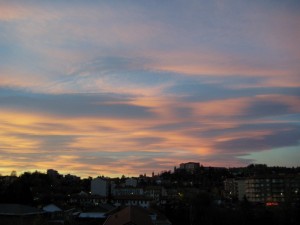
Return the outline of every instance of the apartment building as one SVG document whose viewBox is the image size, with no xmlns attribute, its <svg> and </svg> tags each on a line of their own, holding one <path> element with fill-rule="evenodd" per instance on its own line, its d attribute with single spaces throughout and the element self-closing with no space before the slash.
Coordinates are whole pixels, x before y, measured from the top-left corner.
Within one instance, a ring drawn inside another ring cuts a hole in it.
<svg viewBox="0 0 300 225">
<path fill-rule="evenodd" d="M 246 192 L 245 192 L 247 199 L 251 202 L 276 202 L 281 203 L 279 202 L 294 201 L 300 201 L 299 195 L 300 183 L 300 176 L 291 176 L 277 175 L 279 176 L 256 177 L 246 179 Z"/>
<path fill-rule="evenodd" d="M 200 168 L 200 163 L 198 162 L 190 162 L 186 163 L 181 163 L 179 169 L 184 170 L 188 172 L 193 173 L 198 169 Z"/>
<path fill-rule="evenodd" d="M 275 175 L 273 176 L 260 176 L 250 177 L 242 179 L 229 179 L 225 180 L 224 185 L 225 192 L 227 196 L 236 197 L 239 201 L 243 200 L 244 196 L 251 202 L 261 202 L 265 203 L 272 202 L 280 203 L 289 201 L 290 202 L 295 202 L 300 200 L 300 175 Z"/>
<path fill-rule="evenodd" d="M 228 197 L 233 198 L 235 198 L 241 201 L 244 199 L 246 192 L 246 183 L 245 179 L 239 179 L 229 178 L 231 179 L 226 179 L 224 182 L 224 187 L 225 193 Z"/>
</svg>

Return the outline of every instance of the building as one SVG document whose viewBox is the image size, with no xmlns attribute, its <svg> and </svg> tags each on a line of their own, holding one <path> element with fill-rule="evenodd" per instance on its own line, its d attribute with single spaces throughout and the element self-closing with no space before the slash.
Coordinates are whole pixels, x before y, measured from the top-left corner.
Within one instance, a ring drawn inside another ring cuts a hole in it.
<svg viewBox="0 0 300 225">
<path fill-rule="evenodd" d="M 46 212 L 47 219 L 47 223 L 56 224 L 63 224 L 67 217 L 67 213 L 66 213 L 60 208 L 54 204 L 50 204 L 43 207 L 43 211 Z"/>
<path fill-rule="evenodd" d="M 200 168 L 200 163 L 198 162 L 199 163 L 195 162 L 190 162 L 186 163 L 181 163 L 179 169 L 184 170 L 188 172 L 193 173 L 198 169 Z"/>
<path fill-rule="evenodd" d="M 60 174 L 59 174 L 57 170 L 52 169 L 48 169 L 47 171 L 47 175 L 51 176 L 49 177 L 54 177 L 55 178 L 59 177 Z"/>
<path fill-rule="evenodd" d="M 226 179 L 224 182 L 224 188 L 226 196 L 230 198 L 237 199 L 240 201 L 241 201 L 245 198 L 246 194 L 246 184 L 245 179 L 239 179 L 229 178 L 231 179 Z"/>
<path fill-rule="evenodd" d="M 150 204 L 153 200 L 151 198 L 141 195 L 123 195 L 121 196 L 114 196 L 111 200 L 115 207 L 116 206 L 138 206 L 144 208 L 149 208 L 150 206 Z"/>
<path fill-rule="evenodd" d="M 74 194 L 76 195 L 71 195 L 69 198 L 68 203 L 72 205 L 83 207 L 85 207 L 98 206 L 98 205 L 107 203 L 107 198 L 102 196 L 96 195 L 85 195 L 87 196 L 82 195 Z"/>
<path fill-rule="evenodd" d="M 125 186 L 126 186 L 129 187 L 127 186 L 133 187 L 137 187 L 138 182 L 137 179 L 133 178 L 129 178 L 125 180 Z"/>
<path fill-rule="evenodd" d="M 144 188 L 144 195 L 148 197 L 154 199 L 152 200 L 160 201 L 163 197 L 167 197 L 167 192 L 165 188 L 161 186 L 149 186 Z"/>
<path fill-rule="evenodd" d="M 299 194 L 300 186 L 300 175 L 273 175 L 271 176 L 258 176 L 250 177 L 242 179 L 227 179 L 224 183 L 224 188 L 227 196 L 235 197 L 241 201 L 246 197 L 249 202 L 264 203 L 268 203 L 273 202 L 277 203 L 288 202 L 296 202 L 300 200 L 300 192 Z"/>
<path fill-rule="evenodd" d="M 91 182 L 91 194 L 93 195 L 97 195 L 105 197 L 108 197 L 110 194 L 110 181 L 107 179 L 101 178 L 100 177 L 93 179 Z"/>
<path fill-rule="evenodd" d="M 117 187 L 119 188 L 114 188 L 114 190 L 113 195 L 117 196 L 128 195 L 143 195 L 144 193 L 144 192 L 143 188 L 133 187 Z"/>
<path fill-rule="evenodd" d="M 251 202 L 265 202 L 263 203 L 271 202 L 275 202 L 279 203 L 284 202 L 295 202 L 300 200 L 299 192 L 300 188 L 300 176 L 293 176 L 277 175 L 275 176 L 269 176 L 255 177 L 246 179 L 246 195 L 247 199 Z"/>
<path fill-rule="evenodd" d="M 107 218 L 106 212 L 80 212 L 75 214 L 78 216 L 75 219 L 74 217 L 75 223 L 71 223 L 73 224 L 80 225 L 96 225 L 94 224 L 100 225 L 104 223 Z"/>
<path fill-rule="evenodd" d="M 172 225 L 170 221 L 162 214 L 154 210 L 148 209 L 144 209 L 139 207 L 133 206 L 128 206 L 116 212 L 108 217 L 104 224 L 105 225 Z"/>
<path fill-rule="evenodd" d="M 45 224 L 46 221 L 45 212 L 39 209 L 30 206 L 17 204 L 0 204 L 0 225 L 14 224 L 19 225 L 29 225 L 33 224 L 40 225 Z"/>
<path fill-rule="evenodd" d="M 0 183 L 4 189 L 6 188 L 18 179 L 18 177 L 12 176 L 0 176 Z"/>
<path fill-rule="evenodd" d="M 155 225 L 152 222 L 151 218 L 147 212 L 147 211 L 144 210 L 138 207 L 129 206 L 109 216 L 105 222 L 104 225 L 128 225 L 132 224 L 137 225 Z"/>
</svg>

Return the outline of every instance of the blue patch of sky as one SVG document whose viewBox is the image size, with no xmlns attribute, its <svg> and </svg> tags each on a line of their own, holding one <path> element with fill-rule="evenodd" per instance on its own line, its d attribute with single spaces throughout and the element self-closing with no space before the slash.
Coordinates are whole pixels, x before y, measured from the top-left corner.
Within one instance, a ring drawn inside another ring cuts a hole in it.
<svg viewBox="0 0 300 225">
<path fill-rule="evenodd" d="M 300 166 L 300 160 L 299 162 L 300 157 L 300 153 L 299 148 L 300 150 L 300 145 L 296 145 L 296 146 L 287 147 L 277 148 L 271 150 L 259 152 L 255 152 L 247 154 L 246 156 L 241 156 L 237 158 L 256 160 L 253 162 L 255 163 L 262 164 L 266 164 L 269 166 Z"/>
</svg>

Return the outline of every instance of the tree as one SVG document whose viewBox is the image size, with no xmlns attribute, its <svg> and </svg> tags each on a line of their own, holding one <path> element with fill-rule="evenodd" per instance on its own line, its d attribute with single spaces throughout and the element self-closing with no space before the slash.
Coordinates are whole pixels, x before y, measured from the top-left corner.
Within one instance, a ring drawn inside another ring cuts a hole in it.
<svg viewBox="0 0 300 225">
<path fill-rule="evenodd" d="M 17 172 L 14 170 L 12 171 L 10 176 L 15 177 L 17 176 Z"/>
<path fill-rule="evenodd" d="M 4 203 L 12 203 L 21 204 L 32 205 L 33 203 L 33 197 L 32 193 L 28 184 L 23 181 L 19 179 L 18 179 L 7 187 L 7 188 L 4 192 Z"/>
</svg>

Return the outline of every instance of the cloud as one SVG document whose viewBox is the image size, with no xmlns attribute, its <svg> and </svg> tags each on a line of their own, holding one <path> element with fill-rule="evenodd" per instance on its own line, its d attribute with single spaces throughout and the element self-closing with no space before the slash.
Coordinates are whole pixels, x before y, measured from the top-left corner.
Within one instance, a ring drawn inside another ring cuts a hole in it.
<svg viewBox="0 0 300 225">
<path fill-rule="evenodd" d="M 280 95 L 300 96 L 299 88 L 295 87 L 283 87 L 263 85 L 266 81 L 265 78 L 251 77 L 253 78 L 243 77 L 236 77 L 238 76 L 227 77 L 226 79 L 214 78 L 208 76 L 204 76 L 200 78 L 196 77 L 185 78 L 164 89 L 164 93 L 170 94 L 174 94 L 183 98 L 184 101 L 194 102 L 215 100 L 222 99 L 229 99 L 237 97 L 250 97 L 260 95 L 271 95 L 273 94 Z"/>
<path fill-rule="evenodd" d="M 71 69 L 70 73 L 62 77 L 57 83 L 59 83 L 59 89 L 69 92 L 75 92 L 79 89 L 86 93 L 103 93 L 107 92 L 111 93 L 141 95 L 148 96 L 159 95 L 164 88 L 172 84 L 174 78 L 176 79 L 177 75 L 154 71 L 147 69 L 146 59 L 140 59 L 124 57 L 101 57 L 101 58 L 87 62 L 81 65 L 78 65 Z M 57 89 L 56 84 L 49 88 L 52 89 Z"/>
<path fill-rule="evenodd" d="M 39 112 L 43 114 L 51 114 L 59 116 L 72 117 L 80 117 L 89 116 L 93 117 L 122 118 L 132 119 L 137 118 L 153 117 L 154 115 L 147 107 L 143 107 L 131 104 L 128 98 L 116 98 L 106 94 L 64 94 L 60 95 L 32 94 L 23 94 L 22 92 L 15 95 L 0 96 L 2 106 L 12 110 L 21 110 L 25 112 Z"/>
<path fill-rule="evenodd" d="M 128 0 L 121 3 L 93 1 L 82 2 L 25 1 L 8 1 L 0 3 L 0 63 L 0 151 L 3 170 L 8 171 L 14 168 L 28 169 L 39 168 L 44 169 L 57 167 L 66 172 L 74 171 L 86 175 L 102 172 L 108 174 L 134 173 L 144 169 L 148 173 L 154 169 L 167 170 L 183 161 L 197 160 L 207 165 L 244 165 L 255 160 L 254 153 L 272 152 L 280 147 L 296 146 L 298 142 L 300 102 L 299 49 L 299 4 L 291 1 L 226 1 L 193 1 L 186 3 L 175 1 L 171 4 L 167 1 L 143 1 L 139 2 Z"/>
<path fill-rule="evenodd" d="M 257 96 L 249 102 L 250 104 L 245 108 L 245 112 L 247 116 L 256 117 L 260 117 L 280 115 L 291 114 L 300 112 L 300 107 L 298 106 L 300 102 L 300 98 L 298 96 L 276 95 L 261 95 Z"/>
<path fill-rule="evenodd" d="M 242 153 L 246 153 L 258 151 L 270 150 L 274 148 L 278 148 L 298 145 L 300 140 L 300 131 L 299 127 L 296 129 L 291 129 L 279 131 L 272 134 L 262 135 L 254 137 L 242 138 L 238 138 L 226 141 L 221 141 L 216 143 L 215 146 L 218 150 L 235 153 L 239 152 Z"/>
</svg>

